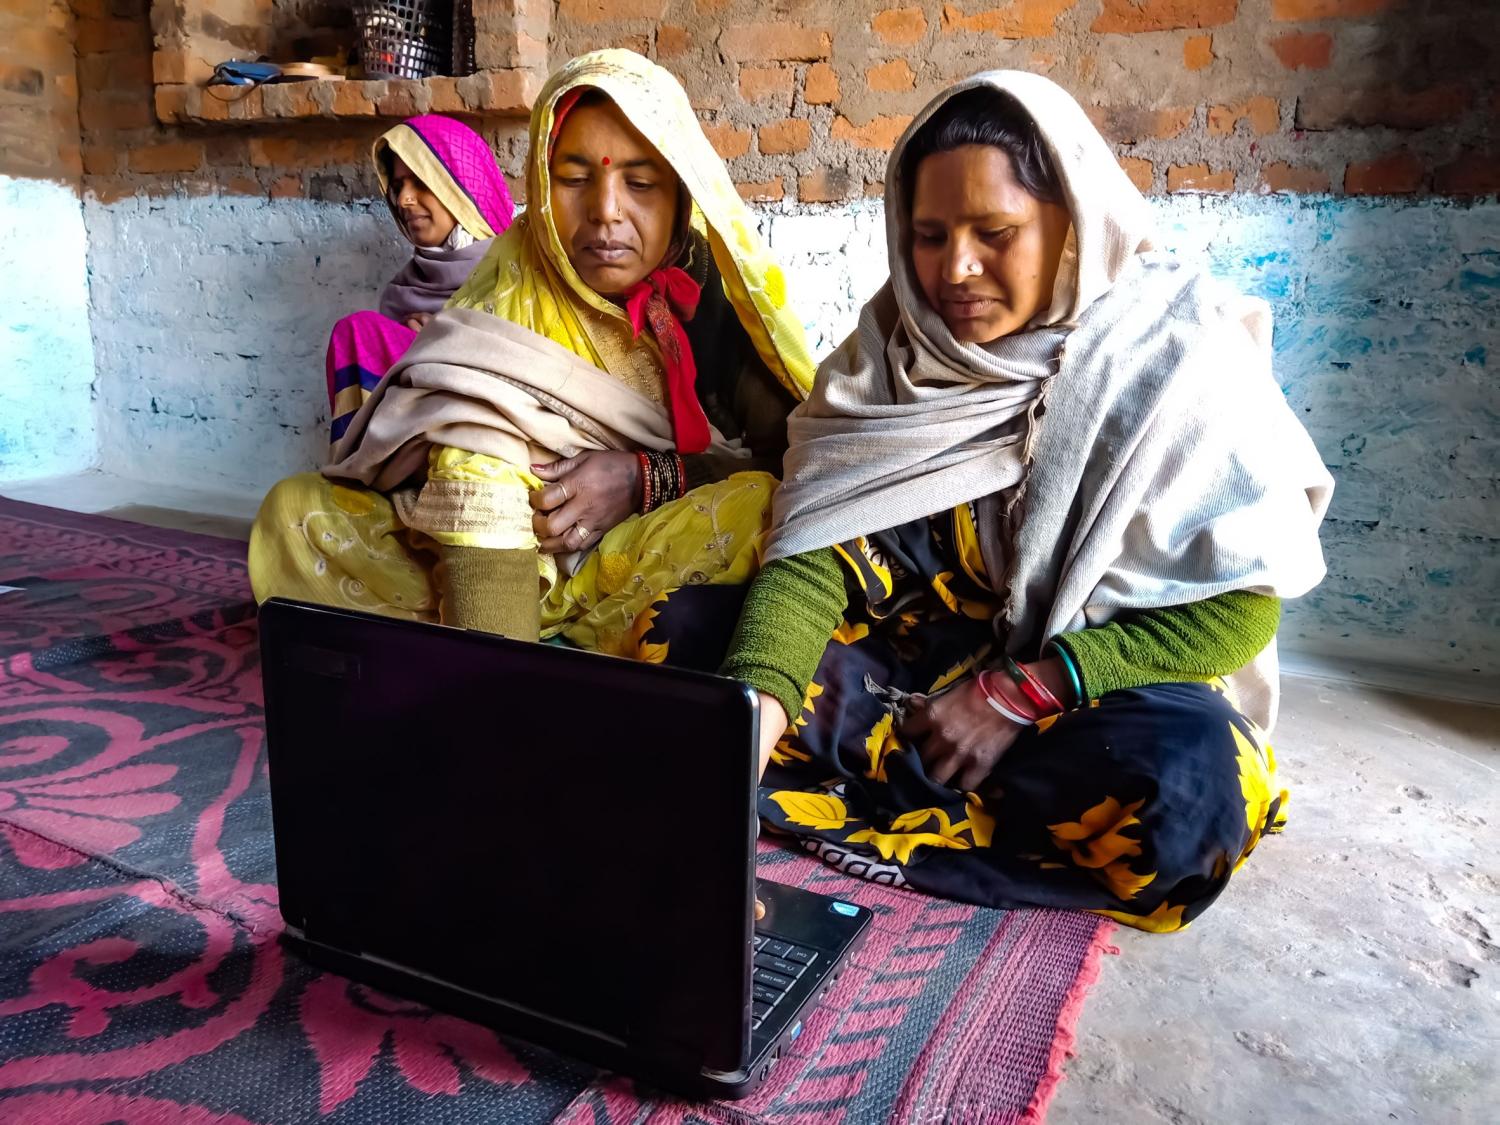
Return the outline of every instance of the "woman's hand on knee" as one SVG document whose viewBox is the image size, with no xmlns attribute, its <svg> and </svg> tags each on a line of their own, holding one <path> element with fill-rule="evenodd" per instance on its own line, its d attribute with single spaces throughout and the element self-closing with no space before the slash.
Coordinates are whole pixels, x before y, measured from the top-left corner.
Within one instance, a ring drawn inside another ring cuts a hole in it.
<svg viewBox="0 0 1500 1125">
<path fill-rule="evenodd" d="M 634 453 L 615 451 L 587 451 L 571 458 L 531 467 L 536 476 L 549 483 L 544 488 L 530 492 L 534 529 L 542 552 L 552 554 L 583 550 L 596 544 L 605 533 L 639 510 L 641 495 L 640 462 Z"/>
<path fill-rule="evenodd" d="M 965 791 L 978 790 L 1025 728 L 1007 720 L 993 710 L 972 683 L 966 683 L 935 697 L 914 695 L 909 698 L 907 714 L 900 731 L 915 741 L 928 776 L 934 782 Z"/>
</svg>

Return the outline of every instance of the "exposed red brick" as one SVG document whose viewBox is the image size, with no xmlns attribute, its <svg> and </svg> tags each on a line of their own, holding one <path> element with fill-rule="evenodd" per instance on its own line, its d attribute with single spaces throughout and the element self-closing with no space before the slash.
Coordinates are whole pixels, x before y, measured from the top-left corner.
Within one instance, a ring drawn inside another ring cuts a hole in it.
<svg viewBox="0 0 1500 1125">
<path fill-rule="evenodd" d="M 1390 7 L 1392 0 L 1272 0 L 1272 19 L 1280 21 L 1308 21 L 1335 18 L 1358 17 L 1378 13 Z"/>
<path fill-rule="evenodd" d="M 1192 121 L 1194 111 L 1193 107 L 1169 107 L 1161 109 L 1152 109 L 1131 105 L 1114 106 L 1086 106 L 1085 111 L 1094 124 L 1108 140 L 1118 144 L 1132 144 L 1148 139 L 1171 139 L 1181 134 Z"/>
<path fill-rule="evenodd" d="M 108 204 L 135 196 L 140 190 L 139 186 L 132 180 L 122 177 L 109 177 L 92 180 L 88 186 L 89 195 L 102 204 Z"/>
<path fill-rule="evenodd" d="M 1291 32 L 1272 38 L 1270 46 L 1284 67 L 1288 69 L 1324 69 L 1330 64 L 1333 40 L 1330 34 L 1323 32 L 1307 33 Z"/>
<path fill-rule="evenodd" d="M 594 24 L 609 21 L 633 19 L 659 20 L 664 17 L 668 0 L 560 0 L 557 13 L 561 19 L 586 24 Z"/>
<path fill-rule="evenodd" d="M 289 137 L 264 137 L 259 136 L 251 138 L 248 148 L 250 164 L 259 167 L 295 166 L 301 164 L 303 151 L 298 139 Z"/>
<path fill-rule="evenodd" d="M 1120 157 L 1119 162 L 1121 167 L 1134 185 L 1143 193 L 1151 191 L 1154 181 L 1154 166 L 1151 160 L 1135 157 Z"/>
<path fill-rule="evenodd" d="M 306 117 L 319 115 L 320 109 L 312 97 L 312 82 L 278 84 L 266 87 L 263 94 L 264 113 L 272 117 Z"/>
<path fill-rule="evenodd" d="M 905 59 L 896 58 L 870 68 L 866 72 L 867 84 L 870 90 L 876 92 L 903 92 L 913 89 L 915 84 L 915 76 Z"/>
<path fill-rule="evenodd" d="M 457 88 L 458 79 L 451 77 L 432 77 L 427 80 L 430 93 L 429 113 L 466 113 L 467 107 Z M 334 110 L 337 112 L 337 102 Z"/>
<path fill-rule="evenodd" d="M 264 190 L 260 182 L 253 177 L 241 174 L 230 176 L 224 185 L 224 191 L 230 194 L 247 195 L 259 195 Z"/>
<path fill-rule="evenodd" d="M 872 17 L 871 26 L 875 34 L 887 44 L 896 45 L 909 45 L 917 42 L 927 33 L 927 18 L 921 8 L 906 8 L 888 9 L 877 13 Z"/>
<path fill-rule="evenodd" d="M 1349 126 L 1364 127 L 1380 125 L 1401 129 L 1420 129 L 1453 122 L 1466 112 L 1473 100 L 1469 86 L 1455 82 L 1418 91 L 1391 89 L 1359 90 L 1319 87 L 1300 97 L 1296 111 L 1297 128 L 1312 130 L 1325 130 Z"/>
<path fill-rule="evenodd" d="M 1216 105 L 1209 108 L 1207 115 L 1207 127 L 1210 135 L 1230 135 L 1240 120 L 1247 120 L 1253 133 L 1258 136 L 1265 136 L 1277 131 L 1280 123 L 1280 106 L 1274 98 L 1258 96 L 1236 105 Z"/>
<path fill-rule="evenodd" d="M 758 133 L 760 152 L 767 155 L 780 155 L 804 151 L 811 142 L 810 123 L 804 119 L 787 119 L 766 125 L 761 127 Z"/>
<path fill-rule="evenodd" d="M 304 150 L 306 154 L 302 162 L 306 166 L 320 166 L 324 167 L 345 166 L 361 163 L 369 158 L 369 146 L 356 137 L 345 136 L 330 140 L 310 142 Z"/>
<path fill-rule="evenodd" d="M 737 190 L 743 199 L 748 202 L 769 202 L 783 200 L 785 192 L 783 177 L 777 177 L 772 180 L 752 183 L 737 184 Z"/>
<path fill-rule="evenodd" d="M 650 53 L 651 39 L 649 33 L 634 33 L 632 34 L 619 34 L 611 37 L 603 46 L 626 49 L 645 56 Z"/>
<path fill-rule="evenodd" d="M 152 57 L 153 81 L 157 83 L 184 83 L 189 81 L 188 75 L 189 69 L 187 53 L 182 49 L 156 50 Z"/>
<path fill-rule="evenodd" d="M 159 85 L 155 87 L 154 98 L 156 117 L 163 122 L 174 122 L 182 119 L 185 113 L 190 88 L 184 85 Z"/>
<path fill-rule="evenodd" d="M 91 175 L 111 175 L 119 170 L 121 151 L 114 145 L 87 145 L 82 148 L 81 156 L 84 171 Z"/>
<path fill-rule="evenodd" d="M 300 175 L 284 175 L 275 180 L 271 185 L 268 193 L 271 199 L 300 197 L 303 193 L 302 181 Z"/>
<path fill-rule="evenodd" d="M 1119 33 L 1128 34 L 1178 29 L 1211 27 L 1226 24 L 1236 17 L 1238 0 L 1103 0 L 1103 10 L 1090 26 L 1094 33 Z"/>
<path fill-rule="evenodd" d="M 1404 150 L 1398 150 L 1371 161 L 1352 163 L 1345 170 L 1344 189 L 1349 194 L 1371 195 L 1410 194 L 1420 190 L 1425 179 L 1426 170 L 1422 162 L 1413 154 Z"/>
<path fill-rule="evenodd" d="M 964 31 L 988 33 L 1002 39 L 1046 38 L 1055 34 L 1057 17 L 1075 6 L 1078 0 L 1012 0 L 1003 6 L 967 15 L 953 4 L 944 4 L 941 17 L 941 29 L 944 35 Z"/>
<path fill-rule="evenodd" d="M 1262 170 L 1261 183 L 1270 192 L 1323 193 L 1330 191 L 1330 179 L 1328 173 L 1319 169 L 1288 165 L 1284 161 L 1266 165 Z"/>
<path fill-rule="evenodd" d="M 105 100 L 101 98 L 86 98 L 80 104 L 80 120 L 85 130 L 111 130 L 140 128 L 153 124 L 153 106 L 143 97 L 120 101 Z"/>
<path fill-rule="evenodd" d="M 511 114 L 526 113 L 540 88 L 535 74 L 528 70 L 513 69 L 484 72 L 459 80 L 458 88 L 465 101 L 476 109 Z M 377 103 L 384 113 L 383 103 Z"/>
<path fill-rule="evenodd" d="M 1212 171 L 1203 163 L 1188 165 L 1173 165 L 1168 168 L 1167 177 L 1168 192 L 1196 191 L 1201 192 L 1228 192 L 1234 189 L 1234 173 L 1230 170 Z"/>
<path fill-rule="evenodd" d="M 1442 194 L 1470 196 L 1500 195 L 1500 153 L 1470 150 L 1464 152 L 1459 158 L 1437 169 L 1434 182 L 1435 189 Z"/>
<path fill-rule="evenodd" d="M 243 89 L 230 91 L 223 87 L 205 88 L 193 88 L 189 96 L 188 113 L 193 119 L 209 122 L 222 122 L 230 119 L 230 102 L 244 95 Z"/>
<path fill-rule="evenodd" d="M 847 140 L 860 147 L 887 150 L 893 147 L 912 119 L 910 115 L 895 115 L 877 116 L 863 126 L 857 126 L 848 118 L 840 114 L 834 118 L 831 135 L 834 140 Z"/>
<path fill-rule="evenodd" d="M 37 96 L 42 94 L 45 85 L 42 71 L 32 67 L 0 63 L 0 90 L 27 96 Z"/>
<path fill-rule="evenodd" d="M 263 88 L 258 87 L 249 91 L 229 104 L 230 120 L 243 121 L 251 120 L 258 121 L 265 119 L 263 101 Z"/>
<path fill-rule="evenodd" d="M 818 62 L 808 66 L 804 81 L 803 97 L 805 102 L 811 105 L 836 103 L 840 96 L 839 82 L 835 70 L 827 63 Z"/>
<path fill-rule="evenodd" d="M 138 49 L 147 36 L 141 24 L 131 20 L 109 19 L 79 19 L 75 25 L 75 47 L 80 55 Z"/>
<path fill-rule="evenodd" d="M 656 39 L 656 53 L 659 58 L 669 58 L 678 56 L 686 52 L 691 43 L 685 27 L 664 25 L 657 28 Z"/>
<path fill-rule="evenodd" d="M 787 66 L 777 66 L 763 67 L 745 66 L 740 69 L 739 85 L 741 96 L 750 101 L 755 101 L 764 98 L 779 98 L 789 103 L 795 78 L 794 70 Z"/>
<path fill-rule="evenodd" d="M 128 161 L 130 170 L 137 173 L 169 173 L 195 171 L 202 165 L 204 158 L 204 146 L 197 142 L 166 142 L 133 149 L 129 154 Z"/>
<path fill-rule="evenodd" d="M 1189 36 L 1184 44 L 1184 67 L 1190 71 L 1197 71 L 1208 67 L 1215 57 L 1212 46 L 1212 36 L 1208 34 Z"/>
<path fill-rule="evenodd" d="M 372 116 L 376 114 L 376 100 L 386 94 L 386 84 L 382 81 L 345 81 L 336 84 L 333 104 L 335 113 L 341 117 Z"/>
<path fill-rule="evenodd" d="M 376 100 L 376 109 L 380 115 L 405 118 L 428 112 L 429 95 L 425 84 L 414 80 L 389 80 L 386 92 Z M 513 72 L 485 72 L 483 77 L 488 79 L 497 73 L 508 74 Z"/>
<path fill-rule="evenodd" d="M 831 167 L 818 170 L 800 177 L 798 181 L 798 199 L 802 202 L 819 203 L 836 202 L 853 197 L 860 183 L 843 167 Z"/>
<path fill-rule="evenodd" d="M 758 62 L 768 60 L 793 61 L 810 61 L 829 58 L 831 48 L 831 35 L 829 30 L 782 22 L 734 25 L 727 28 L 720 34 L 719 45 L 727 57 L 736 61 Z"/>
<path fill-rule="evenodd" d="M 750 142 L 750 132 L 727 123 L 721 124 L 704 125 L 703 130 L 718 155 L 723 159 L 728 160 L 748 153 Z"/>
<path fill-rule="evenodd" d="M 244 131 L 233 131 L 209 137 L 204 143 L 205 160 L 208 165 L 215 167 L 227 167 L 242 168 L 248 161 L 248 138 Z"/>
</svg>

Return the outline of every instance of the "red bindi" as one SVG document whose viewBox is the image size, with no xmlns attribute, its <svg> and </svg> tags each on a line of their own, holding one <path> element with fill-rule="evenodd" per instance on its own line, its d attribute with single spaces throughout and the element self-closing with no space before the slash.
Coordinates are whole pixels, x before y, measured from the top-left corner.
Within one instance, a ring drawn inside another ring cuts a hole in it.
<svg viewBox="0 0 1500 1125">
<path fill-rule="evenodd" d="M 611 162 L 610 156 L 604 156 L 602 159 L 602 164 L 605 166 L 609 166 Z"/>
</svg>

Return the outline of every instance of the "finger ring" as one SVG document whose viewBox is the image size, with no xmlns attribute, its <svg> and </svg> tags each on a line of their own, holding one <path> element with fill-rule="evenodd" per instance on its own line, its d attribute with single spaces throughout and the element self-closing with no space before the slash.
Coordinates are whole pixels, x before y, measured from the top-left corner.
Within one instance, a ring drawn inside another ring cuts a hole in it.
<svg viewBox="0 0 1500 1125">
<path fill-rule="evenodd" d="M 564 502 L 566 502 L 571 499 L 571 495 L 565 482 L 559 481 L 558 483 L 563 492 Z"/>
<path fill-rule="evenodd" d="M 589 531 L 580 523 L 574 525 L 574 529 L 578 534 L 580 542 L 585 541 L 589 536 Z"/>
</svg>

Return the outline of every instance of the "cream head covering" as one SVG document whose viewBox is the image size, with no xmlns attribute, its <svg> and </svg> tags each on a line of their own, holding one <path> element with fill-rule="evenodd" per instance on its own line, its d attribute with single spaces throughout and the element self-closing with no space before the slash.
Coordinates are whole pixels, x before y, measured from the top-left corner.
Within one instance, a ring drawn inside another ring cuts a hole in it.
<svg viewBox="0 0 1500 1125">
<path fill-rule="evenodd" d="M 759 356 L 786 389 L 800 399 L 806 396 L 814 374 L 801 323 L 788 306 L 786 280 L 760 239 L 722 161 L 706 138 L 683 88 L 670 73 L 634 52 L 609 48 L 574 58 L 551 75 L 534 104 L 530 122 L 526 213 L 502 236 L 452 301 L 453 306 L 481 309 L 528 327 L 615 374 L 622 374 L 634 335 L 622 308 L 586 286 L 570 263 L 552 221 L 549 145 L 558 105 L 570 91 L 586 86 L 601 89 L 668 162 L 693 200 L 695 224 L 704 229 L 727 294 Z"/>
<path fill-rule="evenodd" d="M 1104 624 L 1119 612 L 1179 605 L 1242 589 L 1295 598 L 1317 584 L 1325 570 L 1316 530 L 1331 497 L 1332 478 L 1272 376 L 1268 307 L 1152 249 L 1149 210 L 1077 103 L 1057 85 L 1037 75 L 997 70 L 972 77 L 940 95 L 916 118 L 891 155 L 886 197 L 891 280 L 863 309 L 856 332 L 820 366 L 812 396 L 794 411 L 767 556 L 774 559 L 830 546 L 980 500 L 980 540 L 988 570 L 1007 599 L 995 629 L 1008 652 L 1034 655 L 1058 633 Z M 1074 255 L 1042 324 L 986 345 L 958 343 L 926 302 L 912 275 L 901 157 L 915 132 L 952 96 L 984 86 L 1013 97 L 1032 118 L 1055 167 L 1072 218 Z M 1275 645 L 1232 678 L 1245 713 L 1269 729 L 1277 707 Z M 1009 535 L 999 514 L 1008 508 L 1020 514 Z"/>
</svg>

